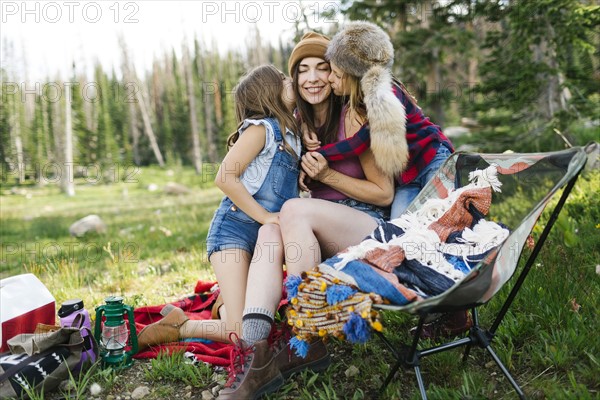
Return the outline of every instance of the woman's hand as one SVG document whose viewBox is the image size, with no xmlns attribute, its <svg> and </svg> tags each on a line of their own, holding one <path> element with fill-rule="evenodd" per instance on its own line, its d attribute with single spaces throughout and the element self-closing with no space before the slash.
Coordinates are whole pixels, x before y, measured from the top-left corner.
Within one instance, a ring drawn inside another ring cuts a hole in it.
<svg viewBox="0 0 600 400">
<path fill-rule="evenodd" d="M 301 170 L 299 176 L 299 186 L 300 190 L 307 192 L 310 192 L 310 189 L 308 187 L 309 182 L 310 184 L 311 179 L 306 173 L 304 170 Z"/>
<path fill-rule="evenodd" d="M 305 148 L 309 151 L 313 151 L 317 149 L 321 146 L 321 142 L 319 141 L 316 133 L 309 131 L 307 125 L 303 123 L 301 127 L 302 133 L 302 137 Z"/>
<path fill-rule="evenodd" d="M 326 177 L 332 172 L 329 167 L 328 162 L 322 154 L 315 152 L 310 152 L 305 154 L 302 158 L 301 162 L 301 166 L 303 170 L 310 178 L 318 181 L 322 181 Z"/>
</svg>

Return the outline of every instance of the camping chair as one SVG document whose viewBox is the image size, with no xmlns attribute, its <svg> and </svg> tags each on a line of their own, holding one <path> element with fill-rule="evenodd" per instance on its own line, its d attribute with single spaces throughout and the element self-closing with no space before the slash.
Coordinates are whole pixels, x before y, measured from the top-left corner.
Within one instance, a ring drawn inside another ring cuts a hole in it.
<svg viewBox="0 0 600 400">
<path fill-rule="evenodd" d="M 510 235 L 499 245 L 494 248 L 485 259 L 477 264 L 467 276 L 444 293 L 401 306 L 378 304 L 373 306 L 379 309 L 401 311 L 419 315 L 419 320 L 411 345 L 396 347 L 380 332 L 376 332 L 397 359 L 381 387 L 382 394 L 401 366 L 414 369 L 420 393 L 423 399 L 427 398 L 425 386 L 420 370 L 420 360 L 426 356 L 465 346 L 463 361 L 467 359 L 471 348 L 477 346 L 486 349 L 513 387 L 520 398 L 525 398 L 524 393 L 492 348 L 492 343 L 497 330 L 529 272 L 578 177 L 587 160 L 586 148 L 578 147 L 566 150 L 546 153 L 518 154 L 494 154 L 456 153 L 449 158 L 410 206 L 407 211 L 416 212 L 429 198 L 446 198 L 448 190 L 461 187 L 468 183 L 469 172 L 484 169 L 493 164 L 498 165 L 498 178 L 502 183 L 501 192 L 495 193 L 487 219 L 503 222 L 510 230 Z M 529 257 L 520 271 L 512 289 L 490 327 L 486 329 L 480 325 L 477 308 L 487 303 L 515 273 L 524 246 L 539 217 L 554 195 L 564 189 Z M 425 323 L 436 314 L 471 309 L 473 321 L 473 326 L 465 337 L 447 343 L 424 349 L 419 348 L 419 339 Z"/>
</svg>

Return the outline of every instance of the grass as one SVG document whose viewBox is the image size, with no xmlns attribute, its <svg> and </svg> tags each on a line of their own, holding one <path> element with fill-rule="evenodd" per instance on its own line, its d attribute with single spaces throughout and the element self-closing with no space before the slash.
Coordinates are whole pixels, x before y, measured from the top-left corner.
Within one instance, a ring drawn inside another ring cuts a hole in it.
<svg viewBox="0 0 600 400">
<path fill-rule="evenodd" d="M 0 278 L 28 272 L 36 274 L 54 295 L 58 304 L 67 299 L 82 298 L 90 312 L 109 295 L 122 295 L 128 305 L 138 306 L 170 302 L 192 293 L 197 280 L 215 280 L 206 258 L 204 241 L 212 214 L 222 195 L 212 184 L 212 175 L 198 176 L 190 169 L 180 168 L 171 169 L 144 168 L 135 172 L 134 179 L 104 184 L 79 181 L 74 198 L 67 198 L 54 186 L 26 186 L 11 194 L 11 185 L 0 186 Z M 563 220 L 551 235 L 520 293 L 499 329 L 494 345 L 497 352 L 530 398 L 566 398 L 591 399 L 600 397 L 600 341 L 598 316 L 600 301 L 600 279 L 595 270 L 600 261 L 599 237 L 600 225 L 599 172 L 587 174 L 580 179 L 563 213 Z M 333 399 L 366 399 L 375 397 L 393 360 L 380 341 L 373 339 L 365 347 L 332 340 L 330 347 L 334 363 L 328 370 L 319 374 L 304 372 L 287 381 L 282 389 L 268 398 Z M 465 366 L 459 362 L 460 352 L 454 351 L 425 358 L 421 366 L 430 399 L 508 399 L 516 397 L 510 385 L 484 352 L 474 348 Z M 132 383 L 147 382 L 151 388 L 150 398 L 178 397 L 181 393 L 173 385 L 183 385 L 199 392 L 211 386 L 217 378 L 207 366 L 192 366 L 184 362 L 180 354 L 172 354 L 147 362 L 137 362 L 139 377 Z M 82 377 L 74 377 L 70 398 L 86 398 L 86 388 L 94 381 L 102 386 L 104 394 L 130 392 L 136 387 L 124 377 L 130 373 L 98 369 Z M 89 214 L 97 214 L 107 223 L 107 233 L 75 238 L 69 236 L 68 229 L 71 223 Z M 419 398 L 413 372 L 400 370 L 382 398 Z M 405 342 L 415 319 L 405 314 L 383 313 L 384 326 L 393 341 Z M 184 182 L 192 191 L 182 196 L 168 196 L 160 190 L 149 191 L 148 186 L 155 183 L 160 189 L 168 181 Z M 481 311 L 484 326 L 499 309 L 510 287 L 510 283 Z"/>
</svg>

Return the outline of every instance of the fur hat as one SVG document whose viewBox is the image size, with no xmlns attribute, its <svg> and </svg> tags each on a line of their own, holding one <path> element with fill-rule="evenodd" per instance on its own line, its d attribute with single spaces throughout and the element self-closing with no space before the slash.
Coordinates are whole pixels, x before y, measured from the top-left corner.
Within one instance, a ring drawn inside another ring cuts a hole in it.
<svg viewBox="0 0 600 400">
<path fill-rule="evenodd" d="M 334 36 L 329 45 L 325 56 L 343 71 L 356 77 L 361 77 L 373 66 L 382 66 L 387 68 L 391 68 L 394 58 L 394 49 L 389 37 L 381 28 L 372 23 L 364 21 L 354 21 L 349 23 L 340 31 Z"/>
<path fill-rule="evenodd" d="M 297 63 L 298 63 L 303 59 L 309 57 L 315 57 L 325 59 L 325 53 L 330 40 L 327 36 L 311 31 L 303 35 L 303 36 L 293 49 L 288 61 L 288 66 L 289 76 L 293 76 L 293 71 Z"/>
<path fill-rule="evenodd" d="M 381 66 L 372 66 L 361 79 L 361 83 L 370 131 L 371 143 L 370 147 L 375 157 L 375 162 L 381 171 L 389 175 L 396 177 L 406 169 L 409 159 L 409 152 L 406 137 L 406 114 L 405 107 L 395 95 L 392 88 L 392 76 L 389 70 Z"/>
<path fill-rule="evenodd" d="M 396 177 L 405 170 L 409 160 L 409 153 L 406 138 L 406 112 L 402 103 L 393 93 L 391 67 L 394 57 L 394 49 L 389 37 L 383 30 L 376 25 L 366 21 L 356 21 L 350 23 L 333 37 L 327 49 L 326 58 L 343 71 L 360 79 L 370 129 L 371 145 L 376 164 L 382 172 Z"/>
</svg>

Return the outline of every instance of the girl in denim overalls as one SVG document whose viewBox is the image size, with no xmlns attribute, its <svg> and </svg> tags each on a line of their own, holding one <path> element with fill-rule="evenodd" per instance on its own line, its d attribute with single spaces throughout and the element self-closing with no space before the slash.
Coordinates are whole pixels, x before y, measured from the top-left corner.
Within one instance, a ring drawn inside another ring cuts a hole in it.
<svg viewBox="0 0 600 400">
<path fill-rule="evenodd" d="M 295 103 L 292 80 L 273 66 L 265 65 L 254 69 L 241 79 L 235 89 L 234 96 L 238 129 L 228 139 L 229 151 L 223 161 L 216 176 L 215 182 L 225 195 L 211 222 L 206 242 L 208 258 L 214 268 L 226 309 L 221 308 L 220 319 L 190 321 L 180 308 L 167 307 L 161 312 L 166 318 L 145 328 L 138 336 L 140 348 L 160 343 L 176 341 L 183 338 L 201 338 L 226 342 L 231 331 L 240 334 L 248 271 L 256 243 L 259 228 L 264 224 L 277 224 L 279 211 L 286 200 L 298 197 L 298 164 L 301 148 L 301 140 L 296 133 L 296 122 L 292 113 Z"/>
<path fill-rule="evenodd" d="M 235 91 L 236 116 L 239 123 L 238 130 L 227 140 L 230 148 L 218 171 L 215 182 L 225 195 L 211 222 L 207 239 L 207 254 L 215 272 L 226 308 L 226 315 L 220 315 L 225 322 L 225 329 L 220 330 L 221 339 L 225 339 L 230 331 L 240 332 L 248 270 L 254 249 L 259 228 L 262 224 L 278 223 L 278 213 L 285 201 L 298 196 L 298 161 L 302 143 L 295 133 L 295 121 L 291 113 L 295 105 L 291 79 L 272 66 L 266 65 L 254 69 L 240 81 Z"/>
</svg>

